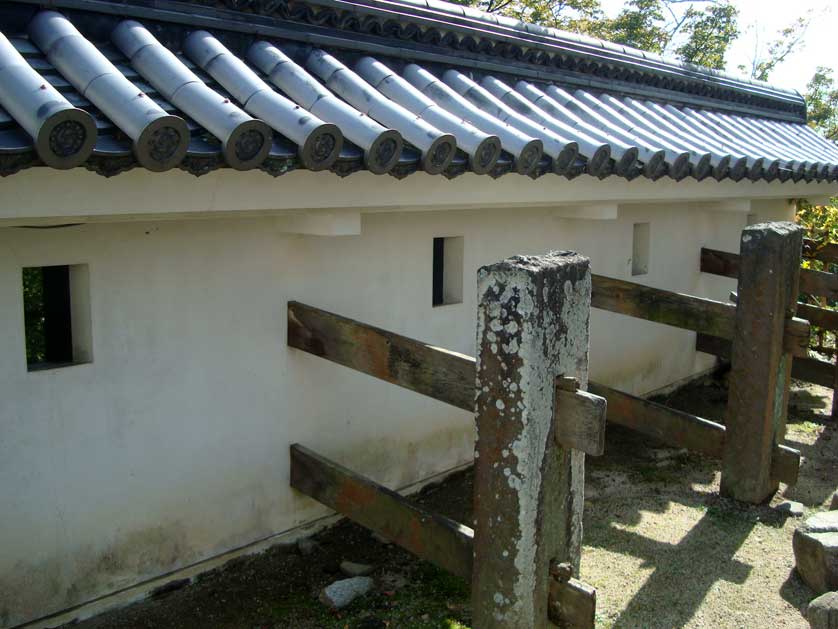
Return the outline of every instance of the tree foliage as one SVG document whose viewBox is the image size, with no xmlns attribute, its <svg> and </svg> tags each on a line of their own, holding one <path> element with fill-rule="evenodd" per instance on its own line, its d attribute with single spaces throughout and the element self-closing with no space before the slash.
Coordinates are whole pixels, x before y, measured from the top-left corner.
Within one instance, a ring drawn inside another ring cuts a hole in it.
<svg viewBox="0 0 838 629">
<path fill-rule="evenodd" d="M 809 124 L 827 138 L 834 141 L 838 139 L 838 87 L 835 83 L 832 70 L 825 67 L 818 67 L 815 74 L 808 84 L 806 97 L 809 120 Z"/>
<path fill-rule="evenodd" d="M 28 364 L 43 362 L 45 355 L 44 323 L 43 271 L 41 267 L 23 268 L 22 276 L 24 315 L 26 339 L 26 348 L 27 360 Z"/>
<path fill-rule="evenodd" d="M 491 12 L 501 12 L 517 19 L 574 32 L 590 33 L 596 30 L 596 24 L 604 17 L 599 0 L 489 0 L 485 8 Z"/>
<path fill-rule="evenodd" d="M 664 6 L 662 0 L 630 0 L 624 9 L 619 13 L 617 17 L 600 26 L 603 31 L 602 36 L 613 41 L 644 50 L 660 53 L 664 51 L 669 39 L 669 33 L 665 26 Z"/>
<path fill-rule="evenodd" d="M 617 16 L 612 18 L 605 17 L 600 0 L 457 0 L 464 4 L 471 4 L 486 11 L 500 13 L 521 20 L 594 36 L 648 51 L 676 55 L 686 61 L 718 69 L 725 66 L 725 54 L 738 33 L 737 21 L 738 11 L 729 0 L 628 0 Z"/>
<path fill-rule="evenodd" d="M 691 6 L 686 11 L 682 30 L 686 37 L 686 41 L 675 50 L 680 58 L 702 66 L 720 70 L 726 67 L 726 54 L 731 44 L 739 36 L 739 31 L 737 23 L 738 11 L 733 5 L 726 3 L 712 4 L 704 10 L 700 11 Z"/>
</svg>

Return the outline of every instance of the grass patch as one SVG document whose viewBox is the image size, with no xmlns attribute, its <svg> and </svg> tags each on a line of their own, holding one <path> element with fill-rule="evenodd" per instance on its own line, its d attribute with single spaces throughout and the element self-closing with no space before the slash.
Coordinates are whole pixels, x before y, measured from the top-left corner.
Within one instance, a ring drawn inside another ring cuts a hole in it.
<svg viewBox="0 0 838 629">
<path fill-rule="evenodd" d="M 816 422 L 806 420 L 799 422 L 787 424 L 787 432 L 792 433 L 799 433 L 813 435 L 819 434 L 824 428 L 823 424 Z"/>
</svg>

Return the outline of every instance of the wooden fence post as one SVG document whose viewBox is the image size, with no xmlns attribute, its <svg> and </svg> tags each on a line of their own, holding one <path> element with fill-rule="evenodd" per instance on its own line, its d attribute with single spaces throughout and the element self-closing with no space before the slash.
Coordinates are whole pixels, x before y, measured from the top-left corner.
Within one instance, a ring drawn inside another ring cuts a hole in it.
<svg viewBox="0 0 838 629">
<path fill-rule="evenodd" d="M 800 262 L 803 230 L 792 222 L 755 224 L 744 229 L 741 237 L 737 313 L 731 352 L 731 369 L 721 487 L 722 493 L 737 500 L 757 504 L 765 501 L 778 489 L 778 482 L 771 474 L 771 460 L 774 447 L 784 437 L 792 358 L 784 349 L 783 332 L 787 319 L 794 316 L 799 288 Z"/>
<path fill-rule="evenodd" d="M 584 479 L 584 453 L 557 445 L 553 418 L 558 376 L 576 378 L 584 389 L 587 384 L 591 279 L 588 259 L 567 251 L 539 257 L 517 256 L 478 271 L 478 304 L 476 386 L 475 515 L 474 569 L 472 579 L 473 625 L 482 629 L 541 629 L 548 626 L 548 598 L 551 564 L 568 563 L 577 574 L 580 558 Z"/>
</svg>

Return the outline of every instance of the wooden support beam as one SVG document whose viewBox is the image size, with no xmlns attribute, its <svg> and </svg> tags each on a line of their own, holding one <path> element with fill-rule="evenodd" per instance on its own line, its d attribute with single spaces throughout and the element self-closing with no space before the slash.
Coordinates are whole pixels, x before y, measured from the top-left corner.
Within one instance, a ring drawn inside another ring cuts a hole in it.
<svg viewBox="0 0 838 629">
<path fill-rule="evenodd" d="M 775 447 L 784 438 L 792 359 L 784 343 L 786 321 L 795 315 L 799 291 L 800 263 L 803 229 L 792 223 L 775 222 L 752 225 L 744 229 L 741 235 L 735 331 L 732 341 L 730 384 L 726 417 L 725 451 L 722 463 L 721 493 L 738 500 L 758 504 L 771 497 L 778 489 L 778 480 L 772 475 L 772 460 Z"/>
<path fill-rule="evenodd" d="M 803 257 L 822 261 L 828 263 L 834 263 L 838 264 L 838 243 L 816 241 L 812 239 L 804 238 L 803 243 Z"/>
<path fill-rule="evenodd" d="M 452 573 L 467 579 L 471 578 L 473 533 L 471 529 L 442 516 L 429 513 L 413 505 L 402 496 L 298 444 L 292 444 L 290 482 L 292 487 L 424 559 Z"/>
<path fill-rule="evenodd" d="M 809 321 L 811 325 L 817 326 L 824 329 L 832 331 L 838 331 L 838 310 L 832 310 L 798 302 L 797 313 L 798 317 Z"/>
<path fill-rule="evenodd" d="M 584 453 L 556 445 L 554 416 L 557 376 L 575 378 L 583 389 L 586 384 L 591 280 L 588 259 L 569 252 L 537 257 L 517 256 L 478 271 L 478 301 L 476 387 L 475 518 L 474 574 L 472 580 L 473 625 L 482 629 L 546 629 L 550 612 L 551 562 L 568 563 L 578 575 L 580 557 L 584 484 Z M 571 621 L 571 626 L 593 626 L 588 618 Z"/>
<path fill-rule="evenodd" d="M 824 297 L 832 301 L 838 300 L 838 274 L 810 269 L 800 269 L 800 291 L 807 294 Z"/>
<path fill-rule="evenodd" d="M 682 328 L 728 338 L 732 337 L 736 307 L 728 303 L 672 292 L 618 279 L 596 275 L 592 275 L 592 307 Z"/>
<path fill-rule="evenodd" d="M 442 516 L 430 513 L 414 505 L 405 497 L 298 444 L 290 446 L 291 459 L 290 484 L 295 489 L 384 537 L 420 558 L 467 580 L 471 579 L 472 573 L 474 533 L 472 529 Z M 551 583 L 550 600 L 551 618 L 560 626 L 575 626 L 568 623 L 580 615 L 593 617 L 595 602 L 595 590 L 588 585 L 573 578 L 565 582 Z"/>
<path fill-rule="evenodd" d="M 475 367 L 474 358 L 433 346 L 298 302 L 288 302 L 288 345 L 463 409 L 473 411 Z M 572 395 L 560 394 L 562 411 L 555 414 L 557 438 L 565 439 L 566 445 L 595 456 L 601 455 L 604 447 L 604 402 L 575 389 Z"/>
<path fill-rule="evenodd" d="M 838 299 L 838 274 L 831 273 L 809 269 L 801 269 L 799 281 L 800 292 L 825 297 L 832 300 Z M 705 248 L 701 248 L 700 271 L 732 278 L 739 278 L 739 254 L 726 252 Z"/>
<path fill-rule="evenodd" d="M 723 458 L 726 429 L 724 425 L 652 402 L 590 381 L 588 391 L 607 400 L 609 423 L 622 426 L 655 439 L 672 447 L 683 448 L 719 459 Z M 772 452 L 771 477 L 781 482 L 793 484 L 797 481 L 800 462 L 800 452 L 783 445 L 775 445 Z"/>
<path fill-rule="evenodd" d="M 297 302 L 288 302 L 288 345 L 417 392 L 468 411 L 474 411 L 474 358 L 427 344 Z"/>
<path fill-rule="evenodd" d="M 572 378 L 559 378 L 556 387 L 553 423 L 555 427 L 556 442 L 561 447 L 575 449 L 592 456 L 601 456 L 604 452 L 607 403 L 605 399 L 589 392 L 578 390 L 578 381 Z"/>
<path fill-rule="evenodd" d="M 645 286 L 622 280 L 596 275 L 592 275 L 592 307 L 728 339 L 733 338 L 737 307 L 732 304 Z M 787 350 L 795 356 L 807 355 L 810 330 L 809 322 L 792 317 L 785 324 L 784 340 Z"/>
<path fill-rule="evenodd" d="M 835 365 L 830 362 L 807 357 L 805 358 L 795 357 L 792 363 L 792 378 L 815 384 L 829 388 L 833 388 L 833 381 Z M 731 342 L 717 337 L 699 334 L 696 339 L 696 350 L 716 356 L 726 361 L 730 361 Z"/>
<path fill-rule="evenodd" d="M 709 248 L 702 247 L 700 254 L 700 271 L 729 278 L 738 279 L 739 273 L 739 255 L 735 253 L 726 252 Z"/>
<path fill-rule="evenodd" d="M 567 570 L 563 575 L 558 575 L 552 570 L 551 575 L 548 603 L 548 617 L 551 622 L 563 629 L 578 629 L 591 628 L 595 627 L 596 607 L 596 591 L 592 586 L 571 577 L 567 574 L 573 569 L 566 563 Z"/>
<path fill-rule="evenodd" d="M 474 359 L 389 332 L 337 315 L 292 301 L 289 305 L 289 345 L 396 384 L 467 410 L 474 397 Z M 824 361 L 797 358 L 793 364 L 793 377 L 831 387 L 833 365 Z M 728 359 L 730 355 L 730 341 L 706 335 L 698 334 L 696 349 Z M 598 435 L 595 421 L 591 420 L 584 442 L 581 438 L 572 445 L 590 454 L 596 455 L 604 438 Z M 560 423 L 563 393 L 557 392 L 554 422 Z M 709 454 L 713 454 L 697 444 L 681 443 L 677 447 L 685 447 Z M 617 408 L 612 408 L 608 415 L 608 421 L 616 424 Z M 432 371 L 419 368 L 422 359 L 435 366 Z M 652 425 L 640 431 L 667 442 L 661 435 L 645 432 L 654 429 Z M 595 388 L 602 385 L 592 385 L 589 392 L 609 399 Z M 385 358 L 391 351 L 402 360 Z M 385 359 L 371 359 L 384 353 Z M 557 426 L 556 437 L 564 430 Z"/>
</svg>

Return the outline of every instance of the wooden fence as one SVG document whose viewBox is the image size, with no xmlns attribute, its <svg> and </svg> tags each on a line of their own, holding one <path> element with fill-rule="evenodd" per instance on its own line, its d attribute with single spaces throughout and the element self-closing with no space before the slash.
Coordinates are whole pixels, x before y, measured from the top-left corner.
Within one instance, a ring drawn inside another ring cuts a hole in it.
<svg viewBox="0 0 838 629">
<path fill-rule="evenodd" d="M 838 391 L 838 359 L 832 362 L 809 357 L 808 354 L 795 355 L 792 367 L 792 377 Z M 831 302 L 838 301 L 838 274 L 802 268 L 800 272 L 800 291 L 815 296 L 825 298 Z M 702 247 L 700 267 L 702 272 L 738 279 L 739 275 L 740 258 L 737 254 Z M 797 315 L 819 328 L 838 334 L 838 311 L 803 303 L 797 303 Z M 830 264 L 838 264 L 838 243 L 820 243 L 804 238 L 802 252 L 803 259 L 817 260 Z M 698 350 L 729 360 L 731 352 L 730 345 L 723 338 L 708 332 L 698 334 L 696 346 Z M 834 394 L 831 412 L 832 418 L 838 418 L 838 395 Z M 834 349 L 824 348 L 822 339 L 818 351 L 835 354 Z"/>
<path fill-rule="evenodd" d="M 684 447 L 722 458 L 722 492 L 735 499 L 759 504 L 776 492 L 779 482 L 793 484 L 797 478 L 800 456 L 798 452 L 780 444 L 784 436 L 790 374 L 790 358 L 803 359 L 807 355 L 810 331 L 809 322 L 794 316 L 798 283 L 802 230 L 791 223 L 773 223 L 746 228 L 742 234 L 742 257 L 735 262 L 746 269 L 740 282 L 737 304 L 731 304 L 644 286 L 616 279 L 594 276 L 592 300 L 593 307 L 694 331 L 702 339 L 712 339 L 728 348 L 732 363 L 726 426 L 643 400 L 601 385 L 592 384 L 591 390 L 609 401 L 609 422 L 621 424 L 677 447 Z M 730 265 L 730 256 L 723 259 Z"/>
<path fill-rule="evenodd" d="M 291 486 L 432 563 L 471 581 L 474 625 L 486 629 L 566 627 L 593 628 L 597 592 L 578 579 L 583 503 L 584 454 L 602 455 L 607 405 L 609 422 L 622 425 L 672 445 L 722 459 L 722 491 L 739 500 L 761 502 L 783 482 L 796 482 L 801 454 L 781 444 L 788 391 L 790 356 L 804 357 L 808 345 L 809 323 L 793 316 L 799 271 L 800 229 L 784 223 L 749 227 L 743 232 L 739 300 L 733 305 L 590 274 L 587 258 L 568 253 L 513 258 L 478 271 L 477 359 L 473 358 L 296 302 L 288 303 L 288 345 L 475 414 L 477 430 L 475 453 L 474 529 L 419 508 L 400 495 L 297 443 L 291 446 Z M 589 308 L 593 307 L 690 330 L 730 345 L 733 364 L 727 426 L 644 400 L 588 381 L 587 366 Z"/>
<path fill-rule="evenodd" d="M 441 568 L 472 581 L 473 624 L 481 629 L 560 626 L 593 629 L 597 592 L 577 579 L 581 552 L 581 522 L 584 498 L 584 454 L 603 453 L 606 401 L 583 390 L 587 382 L 588 325 L 590 306 L 590 273 L 587 260 L 573 253 L 539 258 L 514 258 L 479 271 L 478 355 L 475 359 L 292 301 L 288 306 L 288 345 L 476 414 L 477 438 L 475 452 L 474 529 L 420 509 L 400 495 L 298 444 L 291 445 L 291 486 Z"/>
</svg>

